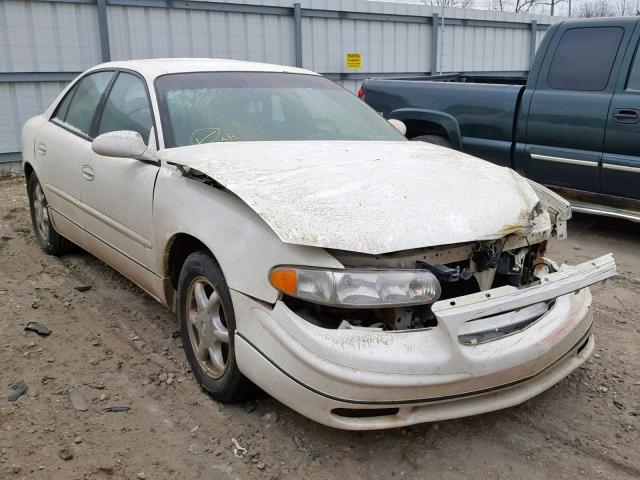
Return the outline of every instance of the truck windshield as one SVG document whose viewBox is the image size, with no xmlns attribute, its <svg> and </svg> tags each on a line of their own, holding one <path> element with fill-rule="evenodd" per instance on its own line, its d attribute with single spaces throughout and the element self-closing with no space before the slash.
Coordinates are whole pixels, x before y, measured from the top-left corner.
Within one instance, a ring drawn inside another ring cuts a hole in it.
<svg viewBox="0 0 640 480">
<path fill-rule="evenodd" d="M 249 72 L 200 72 L 194 73 L 171 74 L 158 77 L 155 82 L 166 148 L 226 141 L 267 141 L 312 140 L 401 141 L 406 139 L 380 115 L 350 93 L 324 77 L 302 74 Z"/>
</svg>

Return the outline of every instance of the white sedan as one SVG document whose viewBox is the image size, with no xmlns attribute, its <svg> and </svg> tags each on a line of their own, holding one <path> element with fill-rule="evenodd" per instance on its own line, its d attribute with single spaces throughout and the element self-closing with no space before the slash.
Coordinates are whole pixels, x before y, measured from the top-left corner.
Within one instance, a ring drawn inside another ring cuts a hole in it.
<svg viewBox="0 0 640 480">
<path fill-rule="evenodd" d="M 402 122 L 385 120 L 356 97 L 316 73 L 289 67 L 223 60 L 161 59 L 105 63 L 85 72 L 72 82 L 44 113 L 29 120 L 23 128 L 22 148 L 35 236 L 46 253 L 58 255 L 75 243 L 112 266 L 177 313 L 186 355 L 198 383 L 217 400 L 225 402 L 247 398 L 257 386 L 300 413 L 323 424 L 346 429 L 378 429 L 478 414 L 518 404 L 549 388 L 583 363 L 594 350 L 589 286 L 616 274 L 611 254 L 576 266 L 559 266 L 544 255 L 550 237 L 565 237 L 570 205 L 555 194 L 509 170 L 449 149 L 404 139 Z"/>
</svg>

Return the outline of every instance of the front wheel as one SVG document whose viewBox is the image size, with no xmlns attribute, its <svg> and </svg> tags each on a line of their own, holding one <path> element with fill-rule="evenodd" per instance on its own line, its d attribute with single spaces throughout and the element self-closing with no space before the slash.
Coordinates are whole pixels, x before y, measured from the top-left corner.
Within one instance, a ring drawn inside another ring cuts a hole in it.
<svg viewBox="0 0 640 480">
<path fill-rule="evenodd" d="M 181 271 L 178 286 L 178 314 L 182 340 L 187 358 L 196 379 L 205 391 L 218 401 L 231 402 L 248 399 L 254 391 L 254 385 L 238 370 L 234 348 L 235 317 L 231 297 L 222 272 L 214 258 L 206 252 L 201 251 L 191 254 L 186 260 Z"/>
</svg>

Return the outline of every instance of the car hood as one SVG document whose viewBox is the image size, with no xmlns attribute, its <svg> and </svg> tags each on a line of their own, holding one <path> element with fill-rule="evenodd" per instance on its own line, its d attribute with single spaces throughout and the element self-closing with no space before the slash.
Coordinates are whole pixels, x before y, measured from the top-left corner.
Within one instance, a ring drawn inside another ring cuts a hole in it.
<svg viewBox="0 0 640 480">
<path fill-rule="evenodd" d="M 379 254 L 416 248 L 500 238 L 509 233 L 525 231 L 530 225 L 531 213 L 539 200 L 527 182 L 513 171 L 456 151 L 420 142 L 379 142 L 306 141 L 302 142 L 232 142 L 205 144 L 162 150 L 159 155 L 167 162 L 202 172 L 239 197 L 263 219 L 283 242 L 372 254 Z"/>
</svg>

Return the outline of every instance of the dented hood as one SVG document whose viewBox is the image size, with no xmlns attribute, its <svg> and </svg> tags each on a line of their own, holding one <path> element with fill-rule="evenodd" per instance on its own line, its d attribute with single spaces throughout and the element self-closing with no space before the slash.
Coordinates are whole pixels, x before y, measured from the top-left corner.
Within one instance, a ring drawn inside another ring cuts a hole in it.
<svg viewBox="0 0 640 480">
<path fill-rule="evenodd" d="M 511 232 L 522 231 L 529 226 L 529 216 L 539 199 L 528 183 L 513 171 L 455 151 L 420 142 L 235 142 L 204 144 L 164 150 L 160 156 L 168 162 L 201 171 L 239 197 L 263 219 L 284 242 L 371 254 L 379 254 L 416 248 L 499 238 Z"/>
</svg>

